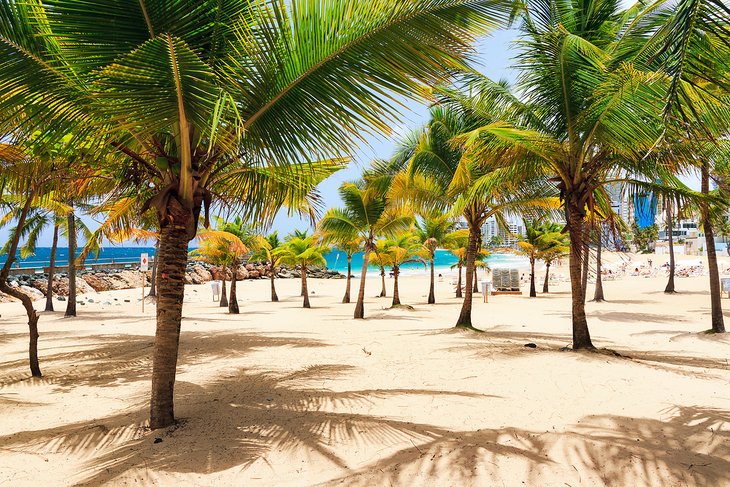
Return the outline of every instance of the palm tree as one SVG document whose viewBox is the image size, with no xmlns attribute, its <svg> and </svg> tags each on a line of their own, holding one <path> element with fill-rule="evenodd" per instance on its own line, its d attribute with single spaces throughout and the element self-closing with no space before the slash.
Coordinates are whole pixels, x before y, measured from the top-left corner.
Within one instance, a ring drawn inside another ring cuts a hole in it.
<svg viewBox="0 0 730 487">
<path fill-rule="evenodd" d="M 339 234 L 356 235 L 362 239 L 363 251 L 363 263 L 358 298 L 354 314 L 354 319 L 364 319 L 364 302 L 366 277 L 370 256 L 375 250 L 375 237 L 380 236 L 391 236 L 408 229 L 413 221 L 412 217 L 388 206 L 388 201 L 383 188 L 363 180 L 353 183 L 343 183 L 338 190 L 345 207 L 330 209 L 320 221 L 318 227 L 326 234 Z"/>
<path fill-rule="evenodd" d="M 453 218 L 449 215 L 435 210 L 423 216 L 416 224 L 415 234 L 424 247 L 427 251 L 430 268 L 430 284 L 428 300 L 428 304 L 435 304 L 435 252 L 437 248 L 444 245 L 444 240 L 454 226 Z"/>
<path fill-rule="evenodd" d="M 222 278 L 222 288 L 219 303 L 219 307 L 224 307 L 228 308 L 228 302 L 226 282 L 227 273 L 236 259 L 234 254 L 230 248 L 230 243 L 223 238 L 203 238 L 200 242 L 200 246 L 196 249 L 190 252 L 190 256 L 194 259 L 209 263 L 209 264 L 220 267 Z"/>
<path fill-rule="evenodd" d="M 594 349 L 586 319 L 581 278 L 582 247 L 585 240 L 584 218 L 595 205 L 595 195 L 598 188 L 621 181 L 663 195 L 677 192 L 673 177 L 656 164 L 646 163 L 645 156 L 655 148 L 661 136 L 678 128 L 664 122 L 682 118 L 677 112 L 681 107 L 675 104 L 666 118 L 662 118 L 663 96 L 673 83 L 655 69 L 667 56 L 657 54 L 662 48 L 655 43 L 647 48 L 647 35 L 661 31 L 662 36 L 672 36 L 661 20 L 674 15 L 669 4 L 659 9 L 654 5 L 647 10 L 649 17 L 661 11 L 652 27 L 648 18 L 639 18 L 641 5 L 624 12 L 620 11 L 618 2 L 599 0 L 566 3 L 553 0 L 537 0 L 529 3 L 522 15 L 520 49 L 517 66 L 520 71 L 519 95 L 515 96 L 493 85 L 492 89 L 511 114 L 507 119 L 480 127 L 466 138 L 471 156 L 485 161 L 485 169 L 504 169 L 522 177 L 527 173 L 552 178 L 560 191 L 571 241 L 570 268 L 572 299 L 573 349 Z M 686 0 L 681 2 L 691 10 L 707 1 Z M 671 56 L 683 52 L 686 44 L 677 42 Z M 692 100 L 708 99 L 698 92 L 693 92 Z M 665 181 L 665 186 L 651 181 Z"/>
<path fill-rule="evenodd" d="M 352 268 L 352 258 L 354 254 L 362 250 L 362 237 L 358 236 L 351 228 L 341 228 L 342 233 L 332 233 L 322 232 L 322 240 L 330 244 L 335 248 L 345 253 L 347 261 L 347 266 L 346 289 L 342 301 L 343 305 L 350 303 Z"/>
<path fill-rule="evenodd" d="M 251 2 L 243 0 L 195 1 L 149 0 L 139 3 L 57 1 L 7 2 L 0 4 L 0 91 L 14 95 L 0 99 L 1 131 L 21 114 L 31 114 L 22 129 L 53 134 L 60 127 L 73 127 L 75 137 L 93 136 L 98 148 L 117 152 L 99 160 L 120 183 L 120 191 L 149 199 L 146 206 L 156 208 L 161 226 L 159 271 L 169 277 L 160 281 L 151 406 L 151 427 L 155 429 L 173 424 L 173 396 L 188 242 L 196 236 L 199 215 L 214 197 L 238 201 L 252 216 L 264 208 L 266 219 L 280 207 L 281 195 L 262 191 L 247 199 L 237 180 L 237 168 L 283 164 L 318 154 L 343 154 L 363 133 L 388 130 L 394 117 L 394 94 L 417 98 L 423 97 L 422 83 L 438 82 L 463 65 L 475 36 L 491 30 L 508 16 L 510 4 L 496 0 L 466 2 L 447 0 L 415 0 L 397 3 L 350 0 Z M 123 29 L 109 28 L 108 18 Z M 298 171 L 310 171 L 305 163 Z"/>
<path fill-rule="evenodd" d="M 320 243 L 317 235 L 311 235 L 304 238 L 293 236 L 274 252 L 283 264 L 294 266 L 300 266 L 302 287 L 303 305 L 304 308 L 311 308 L 310 304 L 307 283 L 307 267 L 314 265 L 326 265 L 326 261 L 324 255 L 329 251 L 329 247 Z"/>
<path fill-rule="evenodd" d="M 0 162 L 4 170 L 1 175 L 3 203 L 9 203 L 11 210 L 9 219 L 15 218 L 17 231 L 11 232 L 5 253 L 8 257 L 0 270 L 0 291 L 21 301 L 28 317 L 29 337 L 29 366 L 33 377 L 42 377 L 38 356 L 38 322 L 39 316 L 35 310 L 31 298 L 8 285 L 7 279 L 11 268 L 15 260 L 28 218 L 34 206 L 41 206 L 51 193 L 61 186 L 61 180 L 69 174 L 66 167 L 55 167 L 46 160 L 33 157 L 23 144 L 8 144 L 0 143 Z"/>
<path fill-rule="evenodd" d="M 382 248 L 378 248 L 377 255 L 371 256 L 371 259 L 381 257 L 383 263 L 392 269 L 394 280 L 394 285 L 392 306 L 396 306 L 401 304 L 399 290 L 399 278 L 401 266 L 407 263 L 413 263 L 417 262 L 425 265 L 424 257 L 428 252 L 423 246 L 418 237 L 409 232 L 405 232 L 383 242 Z"/>
<path fill-rule="evenodd" d="M 530 264 L 530 286 L 529 297 L 537 297 L 535 282 L 535 263 L 541 256 L 541 247 L 539 241 L 543 234 L 543 231 L 540 225 L 536 225 L 529 222 L 525 222 L 526 234 L 517 242 L 518 248 L 518 252 L 528 257 Z"/>
<path fill-rule="evenodd" d="M 462 229 L 451 232 L 445 236 L 443 247 L 451 253 L 457 258 L 457 262 L 455 265 L 458 269 L 458 278 L 455 293 L 455 297 L 459 298 L 463 298 L 462 285 L 462 269 L 466 262 L 466 256 L 469 239 L 469 231 L 465 229 Z"/>
<path fill-rule="evenodd" d="M 503 117 L 502 108 L 494 103 L 496 98 L 469 87 L 465 93 L 445 89 L 438 104 L 431 109 L 431 120 L 421 132 L 405 140 L 394 158 L 405 163 L 405 183 L 395 180 L 396 195 L 400 198 L 416 200 L 418 206 L 450 208 L 454 215 L 460 215 L 468 224 L 469 236 L 465 260 L 466 276 L 464 302 L 455 326 L 473 329 L 471 314 L 477 256 L 481 246 L 481 227 L 489 217 L 496 217 L 504 224 L 504 212 L 510 209 L 527 214 L 534 212 L 535 208 L 556 205 L 548 202 L 553 191 L 543 183 L 539 185 L 513 174 L 506 178 L 499 171 L 483 170 L 479 159 L 467 157 L 462 146 L 455 143 L 463 136 L 484 123 Z"/>
<path fill-rule="evenodd" d="M 380 239 L 375 242 L 373 249 L 368 258 L 369 262 L 369 265 L 378 269 L 381 280 L 381 291 L 377 297 L 387 297 L 386 281 L 385 280 L 386 268 L 392 266 L 391 257 L 387 250 L 388 239 Z"/>
<path fill-rule="evenodd" d="M 271 301 L 275 303 L 279 301 L 275 286 L 275 280 L 278 268 L 281 263 L 281 257 L 276 253 L 278 248 L 281 247 L 282 243 L 278 236 L 278 232 L 275 231 L 267 236 L 264 241 L 262 241 L 259 249 L 253 253 L 251 260 L 263 260 L 267 262 L 269 266 L 270 276 Z"/>
<path fill-rule="evenodd" d="M 540 257 L 545 264 L 546 269 L 542 293 L 549 293 L 549 273 L 551 265 L 566 256 L 570 254 L 570 248 L 568 236 L 562 233 L 561 229 L 561 225 L 553 223 L 548 223 L 551 232 L 555 237 L 551 242 L 546 244 L 542 250 Z"/>
<path fill-rule="evenodd" d="M 231 266 L 232 270 L 232 276 L 230 294 L 228 301 L 229 313 L 234 314 L 239 314 L 239 307 L 236 294 L 238 270 L 242 259 L 248 255 L 251 251 L 258 251 L 264 244 L 264 239 L 254 231 L 253 227 L 245 222 L 240 216 L 236 216 L 233 220 L 228 221 L 219 219 L 217 226 L 223 231 L 235 235 L 243 244 L 246 251 L 240 254 L 236 253 L 235 258 Z"/>
<path fill-rule="evenodd" d="M 228 269 L 232 270 L 231 294 L 228 309 L 230 314 L 238 314 L 239 310 L 235 292 L 236 274 L 240 263 L 240 259 L 249 254 L 250 249 L 238 234 L 224 230 L 210 230 L 206 231 L 201 231 L 198 235 L 201 244 L 200 247 L 190 252 L 191 256 L 208 263 L 221 266 L 225 284 L 225 275 Z M 221 294 L 221 303 L 226 292 L 224 284 Z M 220 226 L 223 228 L 229 228 L 227 223 Z M 234 303 L 232 307 L 230 303 Z"/>
</svg>

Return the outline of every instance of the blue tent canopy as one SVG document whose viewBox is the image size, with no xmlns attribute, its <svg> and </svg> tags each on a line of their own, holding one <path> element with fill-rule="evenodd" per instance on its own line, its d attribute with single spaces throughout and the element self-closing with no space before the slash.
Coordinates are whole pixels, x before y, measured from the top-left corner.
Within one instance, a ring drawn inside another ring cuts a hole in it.
<svg viewBox="0 0 730 487">
<path fill-rule="evenodd" d="M 642 193 L 644 194 L 635 193 L 633 197 L 634 201 L 634 215 L 637 226 L 641 229 L 654 225 L 657 211 L 657 197 L 652 193 Z"/>
</svg>

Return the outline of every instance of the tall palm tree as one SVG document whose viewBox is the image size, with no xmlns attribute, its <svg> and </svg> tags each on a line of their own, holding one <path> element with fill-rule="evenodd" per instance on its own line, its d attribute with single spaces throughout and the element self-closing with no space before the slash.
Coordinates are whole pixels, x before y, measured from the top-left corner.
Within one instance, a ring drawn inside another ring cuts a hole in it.
<svg viewBox="0 0 730 487">
<path fill-rule="evenodd" d="M 672 81 L 655 70 L 660 68 L 649 64 L 665 60 L 655 42 L 647 51 L 646 40 L 654 28 L 667 34 L 664 23 L 657 21 L 652 28 L 648 19 L 641 17 L 641 5 L 622 12 L 618 2 L 606 0 L 560 2 L 556 0 L 529 1 L 522 14 L 520 48 L 517 60 L 520 77 L 518 97 L 496 87 L 492 88 L 503 104 L 510 106 L 511 118 L 481 127 L 469 134 L 467 140 L 472 157 L 482 159 L 487 169 L 506 169 L 516 175 L 541 174 L 555 181 L 560 192 L 571 240 L 570 268 L 572 299 L 573 349 L 594 349 L 587 324 L 581 278 L 585 215 L 595 207 L 596 188 L 621 181 L 662 194 L 677 192 L 674 175 L 668 175 L 656 164 L 646 163 L 645 156 L 655 148 L 661 136 L 676 128 L 664 122 L 675 119 L 679 105 L 674 105 L 669 118 L 662 118 L 664 96 Z M 661 15 L 672 15 L 668 1 Z M 681 3 L 698 5 L 704 1 L 688 0 Z M 691 94 L 699 100 L 704 97 L 696 91 Z M 648 11 L 657 12 L 655 4 Z M 664 181 L 661 186 L 652 181 Z"/>
<path fill-rule="evenodd" d="M 467 157 L 462 146 L 456 143 L 463 136 L 484 123 L 498 119 L 504 115 L 494 96 L 470 87 L 463 93 L 444 89 L 439 104 L 431 108 L 431 119 L 421 132 L 405 140 L 401 145 L 395 159 L 405 161 L 406 184 L 396 180 L 394 184 L 398 197 L 414 199 L 422 206 L 448 208 L 466 221 L 469 231 L 469 241 L 466 254 L 466 279 L 463 304 L 456 323 L 457 327 L 472 328 L 472 298 L 476 282 L 475 275 L 476 263 L 481 245 L 481 227 L 488 218 L 495 217 L 504 225 L 504 212 L 510 209 L 528 214 L 547 205 L 553 191 L 545 183 L 538 186 L 514 174 L 505 177 L 499 171 L 483 170 L 478 159 Z"/>
<path fill-rule="evenodd" d="M 428 304 L 435 304 L 435 252 L 437 248 L 444 245 L 444 240 L 454 227 L 453 216 L 435 210 L 425 215 L 416 223 L 415 234 L 428 253 L 428 257 L 430 268 L 430 284 L 428 300 Z"/>
<path fill-rule="evenodd" d="M 326 261 L 324 255 L 329 251 L 329 247 L 320 243 L 317 235 L 311 235 L 304 238 L 293 236 L 274 252 L 283 264 L 294 266 L 300 266 L 302 287 L 303 305 L 304 308 L 311 308 L 307 283 L 307 267 L 314 265 L 326 265 Z"/>
<path fill-rule="evenodd" d="M 157 210 L 161 227 L 159 271 L 169 277 L 160 280 L 151 405 L 151 428 L 160 428 L 174 423 L 173 396 L 182 307 L 183 281 L 188 242 L 196 236 L 199 215 L 216 197 L 234 199 L 252 215 L 265 208 L 267 216 L 276 210 L 281 198 L 274 192 L 243 199 L 236 169 L 290 162 L 316 154 L 337 155 L 347 152 L 352 141 L 371 131 L 387 131 L 393 122 L 394 94 L 417 98 L 423 96 L 422 83 L 436 83 L 463 66 L 476 35 L 487 32 L 505 20 L 512 6 L 502 1 L 411 0 L 404 2 L 349 0 L 254 2 L 243 0 L 148 0 L 139 3 L 66 0 L 4 3 L 0 6 L 0 92 L 14 95 L 0 99 L 1 125 L 26 113 L 31 114 L 23 130 L 45 129 L 52 134 L 60 127 L 72 127 L 77 138 L 93 135 L 97 148 L 117 151 L 97 160 L 120 181 L 120 190 L 150 198 L 147 206 Z M 308 172 L 306 163 L 297 171 Z"/>
<path fill-rule="evenodd" d="M 345 207 L 330 209 L 319 222 L 319 228 L 326 234 L 347 234 L 356 235 L 362 239 L 363 251 L 363 264 L 357 302 L 354 313 L 354 319 L 364 319 L 364 302 L 366 278 L 371 253 L 375 251 L 375 240 L 377 236 L 392 236 L 409 228 L 413 221 L 412 217 L 388 206 L 388 200 L 385 194 L 385 189 L 375 184 L 362 180 L 353 183 L 343 183 L 338 190 Z"/>
</svg>

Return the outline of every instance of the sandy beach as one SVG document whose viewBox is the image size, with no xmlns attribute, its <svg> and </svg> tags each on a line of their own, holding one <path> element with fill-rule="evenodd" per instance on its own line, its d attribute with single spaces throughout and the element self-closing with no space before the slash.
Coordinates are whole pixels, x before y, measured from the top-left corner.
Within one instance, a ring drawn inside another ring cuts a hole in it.
<svg viewBox="0 0 730 487">
<path fill-rule="evenodd" d="M 154 304 L 141 311 L 140 290 L 113 291 L 86 296 L 76 319 L 64 319 L 61 312 L 41 314 L 40 360 L 44 378 L 31 380 L 27 365 L 27 327 L 20 303 L 0 304 L 0 486 L 48 485 L 453 486 L 730 486 L 730 337 L 709 335 L 709 301 L 707 277 L 678 278 L 676 295 L 664 295 L 665 277 L 628 276 L 604 282 L 607 302 L 586 304 L 594 343 L 622 354 L 560 351 L 571 343 L 569 283 L 554 283 L 548 295 L 495 296 L 484 304 L 481 294 L 475 297 L 474 322 L 484 333 L 453 330 L 462 300 L 454 298 L 451 274 L 436 282 L 437 305 L 426 305 L 428 279 L 421 273 L 402 277 L 400 299 L 414 309 L 389 309 L 391 298 L 376 298 L 380 280 L 368 279 L 365 321 L 351 320 L 354 304 L 341 304 L 345 280 L 310 280 L 312 309 L 302 310 L 298 279 L 276 281 L 280 303 L 270 303 L 268 280 L 239 282 L 240 316 L 229 315 L 212 300 L 209 285 L 187 286 L 176 390 L 177 427 L 155 431 L 146 430 L 152 345 L 155 329 Z"/>
</svg>

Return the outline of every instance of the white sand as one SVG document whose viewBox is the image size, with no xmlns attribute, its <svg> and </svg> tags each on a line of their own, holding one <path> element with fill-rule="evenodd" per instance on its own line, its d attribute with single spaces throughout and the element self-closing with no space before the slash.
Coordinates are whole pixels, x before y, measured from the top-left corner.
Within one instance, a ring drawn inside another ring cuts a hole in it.
<svg viewBox="0 0 730 487">
<path fill-rule="evenodd" d="M 277 280 L 280 303 L 268 303 L 268 280 L 238 283 L 242 315 L 232 317 L 210 300 L 209 285 L 187 287 L 176 396 L 178 427 L 154 432 L 145 429 L 150 381 L 150 360 L 155 322 L 151 305 L 141 314 L 138 289 L 91 295 L 95 302 L 79 307 L 79 318 L 63 320 L 61 311 L 41 316 L 40 360 L 44 378 L 30 380 L 27 364 L 27 329 L 20 303 L 0 304 L 0 485 L 113 485 L 378 486 L 622 486 L 730 486 L 730 337 L 700 334 L 710 326 L 707 277 L 677 279 L 678 295 L 663 295 L 665 278 L 630 277 L 605 283 L 606 303 L 587 303 L 594 344 L 616 350 L 630 358 L 558 350 L 570 343 L 569 284 L 557 284 L 550 295 L 492 297 L 487 305 L 476 296 L 473 322 L 487 331 L 480 334 L 452 330 L 460 305 L 447 276 L 437 284 L 437 306 L 426 305 L 427 278 L 407 275 L 401 282 L 401 299 L 416 310 L 388 310 L 390 298 L 372 298 L 379 290 L 379 280 L 369 279 L 365 321 L 351 320 L 354 304 L 340 305 L 345 280 L 310 280 L 313 310 L 302 309 L 298 280 Z M 523 347 L 532 341 L 538 349 Z"/>
</svg>

